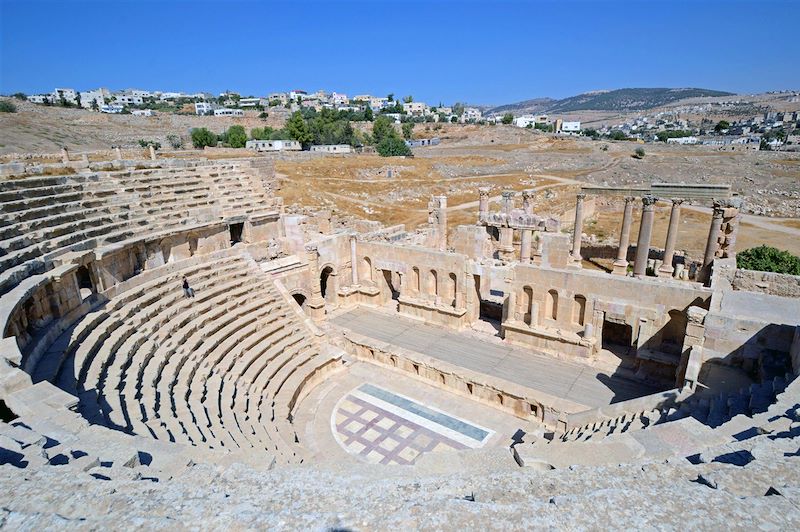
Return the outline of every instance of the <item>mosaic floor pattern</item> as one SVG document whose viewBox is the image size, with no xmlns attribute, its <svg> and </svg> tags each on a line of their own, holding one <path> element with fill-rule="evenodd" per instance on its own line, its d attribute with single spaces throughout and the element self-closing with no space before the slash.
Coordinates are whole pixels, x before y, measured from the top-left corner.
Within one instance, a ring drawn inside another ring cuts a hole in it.
<svg viewBox="0 0 800 532">
<path fill-rule="evenodd" d="M 494 432 L 478 426 L 411 399 L 370 384 L 363 384 L 344 397 L 334 410 L 331 422 L 333 432 L 341 446 L 348 452 L 373 463 L 408 465 L 413 464 L 422 453 L 446 450 L 457 450 L 482 447 Z"/>
</svg>

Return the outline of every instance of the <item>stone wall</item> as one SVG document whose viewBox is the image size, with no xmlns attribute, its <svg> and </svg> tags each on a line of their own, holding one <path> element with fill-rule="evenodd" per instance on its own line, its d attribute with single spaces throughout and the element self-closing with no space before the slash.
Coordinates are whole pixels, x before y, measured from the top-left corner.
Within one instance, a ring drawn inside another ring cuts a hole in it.
<svg viewBox="0 0 800 532">
<path fill-rule="evenodd" d="M 747 270 L 738 269 L 722 269 L 720 272 L 720 277 L 728 281 L 734 290 L 738 290 L 756 292 L 784 297 L 796 298 L 800 297 L 800 276 L 796 276 L 785 274 Z"/>
</svg>

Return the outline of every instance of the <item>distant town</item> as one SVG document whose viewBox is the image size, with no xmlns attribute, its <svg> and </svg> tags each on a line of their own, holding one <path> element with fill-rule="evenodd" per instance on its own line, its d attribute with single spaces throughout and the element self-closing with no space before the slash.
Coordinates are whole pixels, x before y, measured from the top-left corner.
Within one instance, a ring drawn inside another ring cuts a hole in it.
<svg viewBox="0 0 800 532">
<path fill-rule="evenodd" d="M 52 92 L 32 95 L 18 93 L 12 96 L 37 104 L 67 107 L 78 107 L 103 113 L 152 116 L 156 113 L 193 114 L 207 116 L 244 117 L 247 110 L 264 119 L 273 113 L 286 118 L 297 112 L 332 110 L 354 121 L 372 121 L 375 115 L 384 115 L 395 123 L 452 123 L 486 125 L 503 124 L 557 134 L 647 142 L 665 142 L 669 144 L 716 146 L 728 150 L 778 150 L 800 145 L 800 137 L 797 133 L 800 112 L 754 111 L 746 118 L 713 120 L 709 118 L 691 119 L 685 116 L 717 115 L 728 110 L 742 112 L 741 101 L 733 100 L 673 108 L 635 116 L 616 123 L 606 123 L 596 126 L 542 113 L 493 112 L 490 108 L 466 105 L 461 103 L 430 105 L 408 96 L 397 98 L 392 94 L 381 96 L 362 94 L 351 96 L 338 92 L 293 90 L 273 93 L 266 96 L 243 96 L 230 90 L 216 95 L 208 92 L 191 93 L 129 89 L 113 92 L 105 88 L 83 91 L 67 88 L 55 88 Z"/>
</svg>

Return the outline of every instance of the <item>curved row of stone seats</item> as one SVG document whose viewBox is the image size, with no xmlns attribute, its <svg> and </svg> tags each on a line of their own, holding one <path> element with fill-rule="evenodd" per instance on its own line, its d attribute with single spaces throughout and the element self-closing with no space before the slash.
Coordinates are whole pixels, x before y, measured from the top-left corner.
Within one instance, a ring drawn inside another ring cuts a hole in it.
<svg viewBox="0 0 800 532">
<path fill-rule="evenodd" d="M 150 436 L 157 439 L 213 448 L 256 449 L 272 453 L 283 462 L 300 462 L 305 456 L 290 421 L 291 410 L 303 388 L 340 364 L 339 356 L 321 352 L 309 330 L 287 301 L 255 263 L 232 250 L 228 255 L 220 253 L 173 263 L 145 272 L 147 277 L 134 286 L 135 277 L 108 293 L 109 300 L 69 328 L 39 360 L 26 360 L 24 365 L 36 382 L 51 381 L 80 398 L 79 409 L 86 419 L 131 433 Z M 196 298 L 186 298 L 180 285 L 184 275 L 196 292 Z"/>
<path fill-rule="evenodd" d="M 766 411 L 777 399 L 794 377 L 790 374 L 760 383 L 755 383 L 734 393 L 723 393 L 708 397 L 690 397 L 680 403 L 678 407 L 656 408 L 648 411 L 624 414 L 616 418 L 600 421 L 571 429 L 559 437 L 561 442 L 576 441 L 599 441 L 608 436 L 644 429 L 659 424 L 682 419 L 690 416 L 712 428 L 718 427 L 739 415 L 752 416 Z"/>
<path fill-rule="evenodd" d="M 145 234 L 235 216 L 259 214 L 272 209 L 262 184 L 238 166 L 228 165 L 214 172 L 215 167 L 150 169 L 15 180 L 0 183 L 0 294 L 4 293 L 25 277 L 46 271 L 50 259 L 63 253 L 100 247 L 105 244 L 121 242 Z"/>
</svg>

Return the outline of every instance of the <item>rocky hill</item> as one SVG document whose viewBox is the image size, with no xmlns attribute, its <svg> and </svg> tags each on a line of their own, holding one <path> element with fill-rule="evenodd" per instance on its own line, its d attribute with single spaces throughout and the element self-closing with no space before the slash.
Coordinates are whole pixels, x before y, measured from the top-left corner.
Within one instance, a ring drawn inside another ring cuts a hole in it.
<svg viewBox="0 0 800 532">
<path fill-rule="evenodd" d="M 605 111 L 631 111 L 652 109 L 673 103 L 688 98 L 729 96 L 733 93 L 713 90 L 694 88 L 627 88 L 614 90 L 590 92 L 558 100 L 547 98 L 539 98 L 500 106 L 487 110 L 488 115 L 509 112 L 518 114 L 527 113 L 561 113 L 590 110 Z"/>
</svg>

